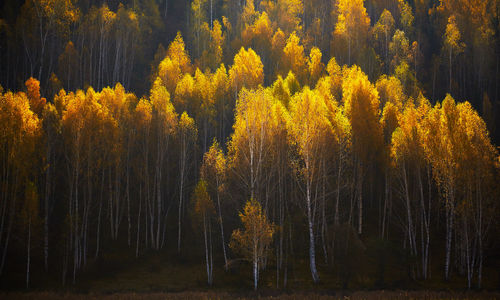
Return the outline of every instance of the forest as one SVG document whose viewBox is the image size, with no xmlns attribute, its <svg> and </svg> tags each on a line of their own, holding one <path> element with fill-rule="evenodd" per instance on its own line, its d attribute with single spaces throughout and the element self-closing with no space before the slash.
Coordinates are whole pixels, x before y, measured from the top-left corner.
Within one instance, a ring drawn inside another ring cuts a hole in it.
<svg viewBox="0 0 500 300">
<path fill-rule="evenodd" d="M 98 281 L 113 281 L 126 271 L 147 269 L 150 277 L 171 272 L 161 283 L 151 283 L 146 290 L 267 290 L 408 288 L 413 289 L 500 290 L 500 121 L 500 2 L 491 0 L 5 0 L 0 13 L 0 290 L 93 290 Z"/>
</svg>

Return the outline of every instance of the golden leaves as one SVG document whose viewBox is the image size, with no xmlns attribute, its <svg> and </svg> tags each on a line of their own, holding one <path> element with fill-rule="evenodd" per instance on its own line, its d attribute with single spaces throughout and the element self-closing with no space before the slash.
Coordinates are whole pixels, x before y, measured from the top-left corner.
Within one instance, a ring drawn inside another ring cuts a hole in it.
<svg viewBox="0 0 500 300">
<path fill-rule="evenodd" d="M 265 250 L 271 242 L 276 227 L 268 221 L 266 215 L 265 215 L 259 202 L 254 199 L 251 199 L 246 202 L 243 212 L 240 212 L 239 215 L 244 227 L 244 231 L 239 229 L 233 231 L 231 238 L 230 247 L 233 251 L 242 253 L 247 260 L 251 261 L 256 259 L 258 260 L 265 255 Z"/>
<path fill-rule="evenodd" d="M 215 213 L 215 210 L 213 202 L 211 199 L 207 189 L 207 183 L 204 179 L 200 179 L 197 184 L 193 192 L 192 198 L 194 202 L 194 211 L 196 216 L 201 220 L 206 217 Z"/>
<path fill-rule="evenodd" d="M 263 69 L 263 65 L 259 56 L 250 48 L 247 50 L 241 48 L 234 58 L 234 63 L 229 71 L 229 79 L 234 90 L 236 92 L 243 88 L 247 88 L 251 89 L 263 84 L 264 76 Z"/>
</svg>

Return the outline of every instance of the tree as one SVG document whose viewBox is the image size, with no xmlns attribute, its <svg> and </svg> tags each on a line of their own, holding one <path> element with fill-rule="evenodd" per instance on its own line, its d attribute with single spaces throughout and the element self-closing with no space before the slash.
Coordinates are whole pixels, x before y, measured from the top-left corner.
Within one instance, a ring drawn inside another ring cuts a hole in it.
<svg viewBox="0 0 500 300">
<path fill-rule="evenodd" d="M 140 47 L 135 43 L 140 37 L 139 18 L 134 10 L 125 8 L 124 4 L 119 4 L 116 14 L 116 20 L 114 24 L 115 28 L 115 54 L 114 61 L 112 65 L 112 82 L 115 83 L 119 82 L 127 88 L 129 87 L 130 79 L 132 75 L 136 50 Z"/>
<path fill-rule="evenodd" d="M 156 134 L 154 138 L 156 145 L 153 144 L 155 148 L 155 169 L 153 194 L 156 199 L 152 199 L 150 206 L 150 228 L 152 247 L 157 250 L 162 246 L 164 239 L 160 244 L 160 237 L 162 237 L 162 223 L 166 221 L 165 217 L 169 210 L 164 203 L 166 195 L 164 180 L 166 169 L 165 163 L 168 156 L 168 151 L 171 150 L 169 143 L 171 138 L 174 134 L 178 124 L 178 116 L 170 99 L 170 95 L 166 88 L 161 83 L 161 79 L 157 78 L 150 92 L 150 99 L 153 110 L 153 123 L 156 130 Z"/>
<path fill-rule="evenodd" d="M 23 43 L 26 55 L 30 65 L 30 76 L 35 76 L 40 79 L 46 78 L 44 72 L 46 72 L 48 47 L 54 36 L 58 36 L 62 37 L 68 33 L 70 25 L 78 20 L 79 16 L 79 10 L 75 6 L 71 0 L 31 0 L 25 2 L 22 8 L 20 22 Z M 56 60 L 53 58 L 54 50 L 49 53 L 50 57 L 48 61 L 51 63 Z M 35 68 L 38 68 L 38 74 L 35 73 Z M 52 40 L 52 48 L 56 42 Z M 50 70 L 53 65 L 48 65 Z"/>
<path fill-rule="evenodd" d="M 27 232 L 27 249 L 26 280 L 26 288 L 29 288 L 30 277 L 31 257 L 31 251 L 32 235 L 37 238 L 36 229 L 39 225 L 40 221 L 38 217 L 38 194 L 36 190 L 36 187 L 33 182 L 27 182 L 25 190 L 25 197 L 21 215 L 24 224 L 23 224 Z"/>
<path fill-rule="evenodd" d="M 40 82 L 36 79 L 32 77 L 25 82 L 25 84 L 27 91 L 27 96 L 29 100 L 30 104 L 30 109 L 37 114 L 38 117 L 41 117 L 44 106 L 46 103 L 46 99 L 40 96 Z"/>
<path fill-rule="evenodd" d="M 272 72 L 268 72 L 274 77 L 278 75 L 284 76 L 284 74 L 280 74 L 282 67 L 280 63 L 282 60 L 283 52 L 286 42 L 286 37 L 283 31 L 279 27 L 275 32 L 272 38 L 271 45 L 271 61 L 274 62 L 271 67 Z"/>
<path fill-rule="evenodd" d="M 218 68 L 221 63 L 223 59 L 223 52 L 225 39 L 225 35 L 223 35 L 222 26 L 218 20 L 215 20 L 211 29 L 210 30 L 210 39 L 209 43 L 208 50 L 203 52 L 204 65 L 208 67 L 214 71 Z"/>
<path fill-rule="evenodd" d="M 189 155 L 193 152 L 189 150 L 196 141 L 197 133 L 197 129 L 194 120 L 185 112 L 183 112 L 180 117 L 177 127 L 177 131 L 180 148 L 179 153 L 180 154 L 179 161 L 179 194 L 178 217 L 178 242 L 177 249 L 180 254 L 181 238 L 181 225 L 184 191 L 184 185 L 188 170 Z"/>
<path fill-rule="evenodd" d="M 70 90 L 75 89 L 77 80 L 77 76 L 79 76 L 79 61 L 80 63 L 79 55 L 73 43 L 70 40 L 66 45 L 63 53 L 59 56 L 58 61 L 58 68 L 57 72 L 59 76 L 64 84 L 66 90 Z"/>
<path fill-rule="evenodd" d="M 483 211 L 484 201 L 488 199 L 482 192 L 482 183 L 487 183 L 490 179 L 494 159 L 498 155 L 489 140 L 484 123 L 468 102 L 461 103 L 457 105 L 452 97 L 448 94 L 441 105 L 436 105 L 429 114 L 424 123 L 426 131 L 424 146 L 426 158 L 432 166 L 433 176 L 439 189 L 446 216 L 445 263 L 444 276 L 445 280 L 449 280 L 450 273 L 452 238 L 458 236 L 461 240 L 455 239 L 456 248 L 461 250 L 460 254 L 466 259 L 462 262 L 467 273 L 468 286 L 471 287 L 473 270 L 476 264 L 471 261 L 477 261 L 478 286 L 480 285 L 482 268 L 481 269 L 482 259 L 483 234 L 487 227 L 482 227 L 490 222 Z M 469 232 L 472 227 L 474 238 L 469 237 Z"/>
<path fill-rule="evenodd" d="M 195 57 L 200 57 L 204 48 L 201 44 L 202 43 L 201 39 L 203 28 L 203 23 L 206 23 L 205 7 L 207 0 L 194 0 L 191 4 L 191 19 L 190 17 L 192 23 L 190 27 L 192 32 L 191 31 L 192 38 L 196 48 L 197 53 Z"/>
<path fill-rule="evenodd" d="M 166 88 L 169 93 L 173 95 L 178 81 L 182 78 L 184 74 L 193 72 L 190 58 L 185 49 L 184 41 L 179 31 L 174 40 L 169 46 L 167 52 L 167 56 L 163 59 L 158 68 L 158 75 L 161 79 L 163 84 Z"/>
<path fill-rule="evenodd" d="M 449 93 L 451 93 L 452 83 L 452 57 L 460 54 L 464 50 L 465 46 L 461 41 L 461 35 L 457 25 L 455 16 L 450 16 L 448 19 L 448 23 L 446 27 L 443 44 L 444 48 L 448 51 L 449 55 Z"/>
<path fill-rule="evenodd" d="M 228 143 L 228 157 L 231 169 L 237 180 L 241 185 L 245 193 L 244 197 L 257 198 L 267 202 L 268 196 L 265 186 L 268 174 L 266 171 L 271 154 L 272 146 L 272 109 L 273 99 L 269 90 L 264 90 L 261 86 L 258 90 L 252 91 L 244 89 L 240 92 L 236 105 L 235 119 L 233 127 L 234 131 Z"/>
<path fill-rule="evenodd" d="M 204 240 L 205 252 L 206 268 L 208 285 L 211 286 L 213 282 L 213 258 L 212 249 L 211 226 L 211 217 L 215 212 L 213 203 L 207 189 L 207 182 L 201 179 L 196 186 L 192 197 L 194 204 L 194 211 L 196 218 L 197 222 L 202 223 L 203 227 Z"/>
<path fill-rule="evenodd" d="M 400 81 L 396 77 L 383 75 L 377 80 L 376 84 L 376 88 L 379 95 L 381 108 L 386 106 L 385 105 L 389 102 L 395 106 L 398 111 L 402 111 L 406 102 L 407 98 L 404 92 L 403 87 Z"/>
<path fill-rule="evenodd" d="M 50 207 L 52 207 L 54 202 L 54 189 L 55 185 L 53 181 L 56 171 L 56 155 L 60 146 L 58 142 L 61 138 L 61 117 L 56 108 L 53 104 L 49 104 L 44 107 L 42 118 L 42 124 L 46 146 L 45 161 L 46 165 L 45 170 L 45 181 L 43 205 L 44 215 L 44 265 L 46 272 L 48 269 L 49 245 L 49 231 Z"/>
<path fill-rule="evenodd" d="M 311 86 L 317 82 L 319 78 L 323 75 L 323 72 L 325 68 L 325 65 L 321 62 L 322 55 L 321 51 L 316 47 L 313 47 L 310 52 L 309 58 L 307 64 L 308 64 L 309 74 L 309 82 Z"/>
<path fill-rule="evenodd" d="M 420 254 L 422 265 L 421 271 L 423 278 L 427 278 L 428 272 L 428 252 L 430 240 L 430 225 L 431 195 L 424 196 L 423 175 L 427 174 L 428 166 L 425 159 L 424 145 L 423 142 L 425 134 L 422 121 L 426 116 L 429 106 L 425 100 L 422 100 L 419 107 L 415 107 L 411 102 L 407 104 L 404 111 L 399 116 L 399 125 L 392 134 L 391 149 L 391 156 L 399 189 L 397 190 L 406 212 L 406 218 L 402 225 L 405 229 L 405 234 L 410 250 L 411 255 L 418 257 Z M 419 252 L 418 234 L 419 226 L 421 233 L 421 248 Z"/>
<path fill-rule="evenodd" d="M 380 108 L 379 96 L 377 91 L 374 86 L 370 83 L 366 75 L 356 66 L 345 70 L 344 80 L 342 86 L 343 100 L 346 114 L 352 126 L 353 145 L 353 149 L 357 179 L 356 180 L 356 194 L 358 202 L 358 233 L 362 234 L 363 206 L 363 180 L 367 171 L 371 169 L 379 158 L 382 142 L 382 129 L 379 122 Z"/>
<path fill-rule="evenodd" d="M 304 13 L 304 5 L 303 1 L 295 0 L 286 0 L 270 1 L 266 0 L 261 2 L 261 6 L 269 15 L 271 20 L 276 20 L 277 23 L 277 27 L 281 28 L 285 33 L 287 35 L 288 35 L 295 31 L 302 37 L 302 28 L 303 22 L 301 17 Z"/>
<path fill-rule="evenodd" d="M 351 48 L 359 49 L 363 49 L 367 36 L 370 25 L 370 19 L 364 6 L 363 0 L 339 0 L 337 3 L 338 20 L 335 26 L 334 34 L 346 40 L 348 45 L 348 55 L 347 64 L 351 65 Z"/>
<path fill-rule="evenodd" d="M 445 265 L 444 276 L 445 280 L 449 280 L 449 273 L 451 258 L 452 235 L 455 221 L 457 196 L 456 192 L 458 155 L 457 147 L 459 135 L 459 131 L 453 129 L 458 127 L 458 115 L 454 99 L 448 94 L 441 106 L 436 105 L 430 113 L 426 121 L 426 133 L 424 143 L 425 143 L 426 157 L 432 165 L 434 179 L 442 192 L 446 218 L 445 253 Z"/>
<path fill-rule="evenodd" d="M 226 250 L 226 245 L 224 231 L 224 226 L 221 200 L 226 184 L 227 160 L 218 142 L 215 139 L 208 152 L 205 153 L 203 157 L 203 162 L 200 171 L 201 178 L 207 183 L 207 190 L 213 194 L 215 190 L 217 204 L 218 222 L 220 226 L 222 247 L 224 259 L 225 268 L 227 271 L 228 261 Z"/>
<path fill-rule="evenodd" d="M 327 117 L 327 108 L 325 102 L 315 92 L 310 90 L 306 87 L 301 93 L 295 95 L 292 99 L 290 106 L 291 117 L 288 125 L 288 129 L 290 136 L 290 143 L 297 147 L 298 157 L 298 161 L 296 165 L 298 176 L 305 186 L 305 200 L 308 224 L 309 242 L 309 249 L 310 267 L 312 278 L 315 283 L 319 282 L 319 277 L 316 266 L 315 236 L 314 231 L 315 224 L 314 223 L 317 204 L 317 196 L 313 191 L 315 185 L 321 174 L 322 168 L 322 160 L 326 154 L 324 151 L 325 146 L 328 142 L 328 135 L 331 130 L 331 125 Z"/>
<path fill-rule="evenodd" d="M 386 72 L 389 72 L 389 44 L 390 38 L 393 34 L 395 21 L 391 13 L 385 8 L 379 19 L 373 28 L 374 39 L 378 42 L 380 48 L 382 48 L 382 53 L 384 57 L 384 65 Z"/>
<path fill-rule="evenodd" d="M 398 0 L 398 6 L 400 13 L 400 23 L 404 31 L 410 34 L 414 29 L 413 25 L 414 17 L 412 13 L 412 9 L 408 2 L 404 0 Z"/>
<path fill-rule="evenodd" d="M 242 47 L 239 52 L 235 55 L 233 64 L 229 70 L 229 78 L 232 87 L 234 91 L 235 99 L 241 88 L 254 89 L 263 84 L 264 80 L 263 65 L 259 56 L 250 48 L 246 50 Z"/>
<path fill-rule="evenodd" d="M 234 105 L 230 99 L 230 86 L 229 79 L 226 68 L 222 63 L 214 73 L 210 82 L 213 93 L 215 100 L 216 119 L 218 122 L 218 129 L 216 135 L 220 141 L 225 141 L 227 136 L 229 135 L 230 125 L 232 117 L 232 113 Z"/>
<path fill-rule="evenodd" d="M 151 102 L 144 98 L 142 98 L 137 104 L 133 113 L 134 119 L 134 126 L 137 132 L 136 141 L 139 149 L 137 153 L 137 170 L 139 180 L 139 205 L 137 219 L 136 253 L 136 258 L 139 253 L 139 245 L 141 230 L 141 214 L 144 206 L 144 211 L 148 208 L 152 196 L 150 192 L 150 170 L 149 166 L 150 162 L 150 151 L 152 119 L 153 108 L 152 107 Z M 147 222 L 148 210 L 145 214 L 145 237 L 147 242 L 149 224 Z"/>
<path fill-rule="evenodd" d="M 231 238 L 230 246 L 233 251 L 241 253 L 246 259 L 252 262 L 253 266 L 254 288 L 256 290 L 258 285 L 259 271 L 267 255 L 275 229 L 273 224 L 269 223 L 266 216 L 261 207 L 260 203 L 254 199 L 252 199 L 246 202 L 243 212 L 238 213 L 244 227 L 244 231 L 237 229 L 233 231 Z"/>
<path fill-rule="evenodd" d="M 392 70 L 394 70 L 403 63 L 408 64 L 411 60 L 411 52 L 409 41 L 404 31 L 397 29 L 394 34 L 392 40 L 389 44 L 389 50 L 391 54 L 392 58 L 391 63 Z"/>
<path fill-rule="evenodd" d="M 283 70 L 281 72 L 286 73 L 290 71 L 294 73 L 298 78 L 300 83 L 305 83 L 305 77 L 308 72 L 307 64 L 307 60 L 304 53 L 304 47 L 300 43 L 300 39 L 294 31 L 289 37 L 283 50 L 282 61 L 283 61 L 282 66 Z"/>
<path fill-rule="evenodd" d="M 35 153 L 35 151 L 40 132 L 40 121 L 36 114 L 30 110 L 30 101 L 25 93 L 16 93 L 8 92 L 4 94 L 0 94 L 0 124 L 2 124 L 0 131 L 0 140 L 3 145 L 0 150 L 1 163 L 0 161 L 2 187 L 0 190 L 1 215 L 0 213 L 0 249 L 1 253 L 0 274 L 3 272 L 9 248 L 13 226 L 18 208 L 18 202 L 19 194 L 23 189 L 23 183 L 31 180 L 30 175 L 37 163 Z"/>
</svg>

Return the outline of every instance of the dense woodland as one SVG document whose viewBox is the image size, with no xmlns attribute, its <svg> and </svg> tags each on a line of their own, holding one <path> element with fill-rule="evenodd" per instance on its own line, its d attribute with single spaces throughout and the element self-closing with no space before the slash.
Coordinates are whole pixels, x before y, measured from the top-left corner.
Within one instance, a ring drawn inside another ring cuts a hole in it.
<svg viewBox="0 0 500 300">
<path fill-rule="evenodd" d="M 209 287 L 216 282 L 214 268 L 231 272 L 242 264 L 257 290 L 260 274 L 274 274 L 268 287 L 289 288 L 292 274 L 306 269 L 308 281 L 318 283 L 327 278 L 344 289 L 356 280 L 383 287 L 385 279 L 402 277 L 425 284 L 439 279 L 444 285 L 456 278 L 463 288 L 479 288 L 500 269 L 499 202 L 500 157 L 497 149 L 500 70 L 500 2 L 493 0 L 165 0 L 123 1 L 30 0 L 4 2 L 0 15 L 0 274 L 3 289 L 23 273 L 22 286 L 31 287 L 41 275 L 56 278 L 62 287 L 75 284 L 88 267 L 117 245 L 138 259 L 162 250 L 203 267 Z"/>
</svg>

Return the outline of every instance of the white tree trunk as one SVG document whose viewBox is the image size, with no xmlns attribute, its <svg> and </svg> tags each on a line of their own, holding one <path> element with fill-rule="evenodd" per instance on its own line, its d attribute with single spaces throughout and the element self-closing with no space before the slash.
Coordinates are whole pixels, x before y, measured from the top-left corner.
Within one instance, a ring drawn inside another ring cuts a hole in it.
<svg viewBox="0 0 500 300">
<path fill-rule="evenodd" d="M 311 184 L 308 178 L 306 196 L 308 221 L 309 239 L 309 247 L 310 267 L 311 273 L 314 283 L 319 282 L 319 276 L 317 272 L 315 256 L 315 241 L 314 234 L 313 221 L 311 209 Z"/>
</svg>

